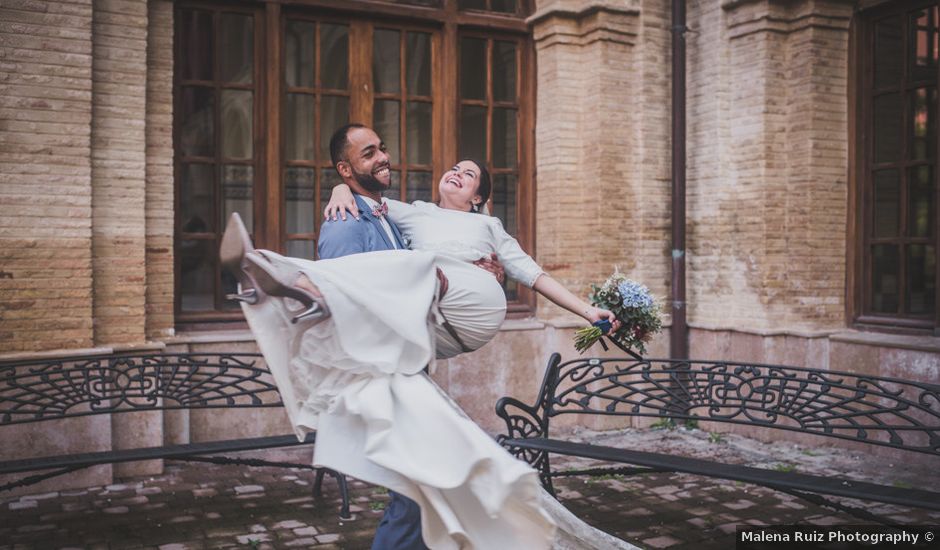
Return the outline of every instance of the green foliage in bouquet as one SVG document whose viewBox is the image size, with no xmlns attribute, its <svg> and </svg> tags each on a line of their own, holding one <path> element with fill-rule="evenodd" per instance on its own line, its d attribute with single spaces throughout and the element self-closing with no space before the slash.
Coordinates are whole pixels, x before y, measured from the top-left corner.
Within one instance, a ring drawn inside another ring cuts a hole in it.
<svg viewBox="0 0 940 550">
<path fill-rule="evenodd" d="M 608 336 L 624 347 L 633 349 L 641 355 L 645 354 L 645 345 L 662 327 L 659 306 L 647 287 L 627 278 L 617 270 L 601 285 L 591 284 L 592 291 L 588 298 L 594 306 L 611 311 L 621 323 L 620 328 Z M 603 336 L 600 328 L 592 326 L 580 329 L 575 333 L 575 347 L 581 354 Z"/>
</svg>

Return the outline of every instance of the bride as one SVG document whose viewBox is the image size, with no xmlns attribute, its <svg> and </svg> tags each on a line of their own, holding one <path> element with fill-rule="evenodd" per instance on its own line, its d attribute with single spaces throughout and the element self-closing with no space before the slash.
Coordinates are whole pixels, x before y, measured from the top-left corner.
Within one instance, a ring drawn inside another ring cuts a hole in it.
<svg viewBox="0 0 940 550">
<path fill-rule="evenodd" d="M 584 525 L 540 490 L 535 471 L 513 458 L 474 423 L 422 372 L 435 356 L 448 357 L 480 347 L 494 335 L 506 312 L 503 291 L 491 275 L 469 263 L 486 253 L 496 253 L 510 275 L 589 320 L 614 319 L 610 312 L 590 307 L 542 272 L 494 218 L 470 212 L 467 204 L 484 202 L 489 178 L 482 166 L 464 160 L 440 179 L 441 204 L 388 202 L 389 214 L 415 249 L 364 253 L 313 262 L 252 249 L 248 234 L 234 214 L 222 242 L 222 261 L 239 279 L 243 311 L 278 385 L 290 419 L 299 437 L 317 429 L 314 462 L 403 494 L 420 504 L 423 540 L 430 548 L 550 548 L 592 548 L 625 547 L 622 542 Z M 436 268 L 441 268 L 447 279 L 437 278 Z"/>
</svg>

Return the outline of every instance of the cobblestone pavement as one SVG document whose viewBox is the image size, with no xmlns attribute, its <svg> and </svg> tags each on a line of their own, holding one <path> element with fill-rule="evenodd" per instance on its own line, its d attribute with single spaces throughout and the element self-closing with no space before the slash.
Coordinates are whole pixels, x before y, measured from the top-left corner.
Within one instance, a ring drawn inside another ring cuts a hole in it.
<svg viewBox="0 0 940 550">
<path fill-rule="evenodd" d="M 367 549 L 388 498 L 386 490 L 355 481 L 351 481 L 352 520 L 339 519 L 339 494 L 334 482 L 327 477 L 323 501 L 312 497 L 313 474 L 306 470 L 168 462 L 164 475 L 129 479 L 115 485 L 0 499 L 0 550 L 85 548 L 94 549 L 144 549 L 276 548 Z M 823 508 L 785 494 L 750 485 L 686 475 L 648 474 L 636 476 L 565 477 L 556 482 L 562 502 L 587 522 L 644 548 L 699 549 L 733 549 L 735 529 L 738 524 L 859 524 L 851 516 Z M 937 470 L 904 469 L 842 451 L 819 451 L 775 446 L 771 460 L 798 463 L 800 472 L 823 472 L 843 469 L 845 460 L 861 460 L 869 470 L 883 473 L 882 482 L 905 484 L 906 479 L 937 488 Z M 732 435 L 715 442 L 705 433 L 661 433 L 630 431 L 616 433 L 648 448 L 662 446 L 692 454 L 729 455 L 752 463 L 761 462 L 748 455 L 763 446 Z M 939 524 L 940 514 L 894 506 L 854 503 L 904 524 Z M 583 465 L 580 460 L 559 463 L 559 471 Z M 609 436 L 586 433 L 592 440 Z"/>
</svg>

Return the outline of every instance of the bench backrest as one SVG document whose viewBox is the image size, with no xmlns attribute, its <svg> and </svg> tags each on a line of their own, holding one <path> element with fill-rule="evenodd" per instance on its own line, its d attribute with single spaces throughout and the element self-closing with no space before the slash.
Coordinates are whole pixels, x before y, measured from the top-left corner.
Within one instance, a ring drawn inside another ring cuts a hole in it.
<svg viewBox="0 0 940 550">
<path fill-rule="evenodd" d="M 206 353 L 190 354 L 150 353 L 146 354 L 104 355 L 0 363 L 0 425 L 26 423 L 61 418 L 127 411 L 247 407 L 279 407 L 281 401 L 272 377 L 259 354 L 218 354 Z"/>
<path fill-rule="evenodd" d="M 546 432 L 550 417 L 568 414 L 589 414 L 654 417 L 667 417 L 682 421 L 704 421 L 751 425 L 795 431 L 921 452 L 940 456 L 940 386 L 922 382 L 786 366 L 708 361 L 681 361 L 658 359 L 580 359 L 562 363 L 559 354 L 553 354 L 538 398 Z"/>
</svg>

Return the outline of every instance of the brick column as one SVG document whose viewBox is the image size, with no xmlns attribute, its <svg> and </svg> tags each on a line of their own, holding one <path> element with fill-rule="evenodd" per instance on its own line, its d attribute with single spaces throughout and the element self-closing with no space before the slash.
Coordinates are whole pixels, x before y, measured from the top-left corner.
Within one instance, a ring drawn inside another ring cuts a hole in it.
<svg viewBox="0 0 940 550">
<path fill-rule="evenodd" d="M 94 0 L 92 163 L 93 246 L 95 343 L 102 345 L 141 343 L 144 339 L 145 307 L 145 95 L 147 76 L 147 5 L 145 0 Z"/>
<path fill-rule="evenodd" d="M 690 320 L 694 327 L 813 330 L 844 325 L 847 146 L 847 55 L 848 31 L 852 2 L 841 0 L 723 0 L 698 4 L 690 15 L 702 31 L 690 37 L 690 194 Z"/>
<path fill-rule="evenodd" d="M 586 295 L 589 283 L 602 281 L 618 264 L 625 272 L 649 284 L 659 295 L 666 292 L 668 261 L 664 253 L 668 246 L 669 141 L 668 18 L 660 0 L 644 2 L 543 2 L 532 18 L 538 65 L 538 121 L 536 130 L 538 259 L 543 268 L 577 294 Z M 545 300 L 539 300 L 540 318 L 562 317 L 563 312 Z"/>
<path fill-rule="evenodd" d="M 173 334 L 174 318 L 174 294 L 173 247 L 174 219 L 173 150 L 173 101 L 172 94 L 173 72 L 173 3 L 169 0 L 151 0 L 148 4 L 146 122 L 146 332 L 147 338 L 158 339 Z"/>
<path fill-rule="evenodd" d="M 0 261 L 0 353 L 90 347 L 93 343 L 92 322 L 90 127 L 92 112 L 92 0 L 75 1 L 13 1 L 0 3 L 0 73 Z"/>
</svg>

